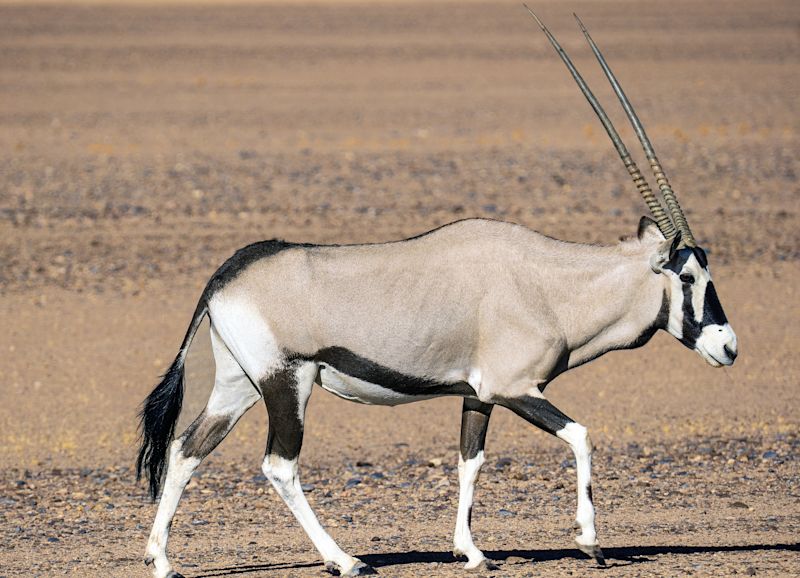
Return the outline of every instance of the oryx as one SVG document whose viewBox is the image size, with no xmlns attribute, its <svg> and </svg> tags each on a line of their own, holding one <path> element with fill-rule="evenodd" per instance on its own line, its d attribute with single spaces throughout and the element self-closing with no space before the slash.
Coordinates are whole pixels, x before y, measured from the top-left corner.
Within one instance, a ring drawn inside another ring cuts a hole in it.
<svg viewBox="0 0 800 578">
<path fill-rule="evenodd" d="M 595 531 L 591 486 L 591 443 L 586 430 L 544 399 L 545 388 L 556 376 L 612 350 L 635 348 L 645 344 L 659 328 L 667 331 L 714 366 L 731 365 L 737 354 L 737 339 L 717 298 L 704 251 L 698 246 L 641 123 L 586 29 L 581 27 L 633 125 L 655 175 L 666 210 L 643 177 L 602 108 L 556 40 L 534 15 L 605 127 L 655 220 L 643 216 L 636 236 L 612 246 L 594 246 L 554 240 L 517 224 L 479 219 L 459 221 L 407 240 L 375 244 L 325 246 L 264 240 L 241 249 L 215 272 L 204 290 L 175 361 L 145 402 L 141 412 L 142 443 L 136 471 L 147 474 L 153 498 L 164 487 L 145 554 L 157 578 L 181 576 L 171 568 L 166 552 L 169 529 L 181 495 L 193 472 L 253 404 L 263 397 L 270 418 L 263 472 L 298 520 L 330 569 L 352 577 L 374 571 L 341 549 L 320 524 L 302 493 L 298 470 L 306 405 L 315 383 L 341 397 L 361 403 L 395 405 L 448 394 L 464 397 L 459 464 L 460 493 L 454 540 L 454 553 L 465 556 L 468 570 L 489 564 L 470 536 L 470 516 L 475 482 L 484 459 L 484 442 L 492 407 L 499 404 L 566 442 L 574 452 L 577 469 L 577 545 L 600 563 L 604 562 Z M 209 315 L 216 370 L 215 385 L 204 410 L 179 438 L 172 440 L 183 397 L 185 357 L 203 316 Z"/>
</svg>

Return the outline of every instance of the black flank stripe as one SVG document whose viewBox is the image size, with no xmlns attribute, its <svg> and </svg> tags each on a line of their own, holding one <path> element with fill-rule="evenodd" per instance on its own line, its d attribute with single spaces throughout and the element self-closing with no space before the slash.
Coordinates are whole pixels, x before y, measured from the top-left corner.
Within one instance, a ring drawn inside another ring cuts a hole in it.
<svg viewBox="0 0 800 578">
<path fill-rule="evenodd" d="M 475 390 L 465 382 L 443 382 L 423 377 L 407 375 L 360 356 L 347 348 L 334 346 L 322 349 L 310 356 L 290 356 L 304 358 L 325 364 L 346 375 L 386 388 L 399 394 L 412 396 L 417 395 L 462 395 L 475 396 Z"/>
</svg>

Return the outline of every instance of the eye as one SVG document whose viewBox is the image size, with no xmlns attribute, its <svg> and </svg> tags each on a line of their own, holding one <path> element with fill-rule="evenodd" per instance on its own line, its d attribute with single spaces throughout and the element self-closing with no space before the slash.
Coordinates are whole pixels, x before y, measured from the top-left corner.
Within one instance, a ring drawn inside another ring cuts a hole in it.
<svg viewBox="0 0 800 578">
<path fill-rule="evenodd" d="M 686 274 L 681 274 L 679 278 L 684 284 L 686 284 L 690 285 L 694 283 L 695 279 L 693 275 L 684 273 Z"/>
</svg>

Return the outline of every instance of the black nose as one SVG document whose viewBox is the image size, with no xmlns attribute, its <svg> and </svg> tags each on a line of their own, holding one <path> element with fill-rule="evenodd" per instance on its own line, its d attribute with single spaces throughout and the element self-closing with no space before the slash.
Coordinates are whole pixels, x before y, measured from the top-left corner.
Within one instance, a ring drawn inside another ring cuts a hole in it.
<svg viewBox="0 0 800 578">
<path fill-rule="evenodd" d="M 736 351 L 731 350 L 728 346 L 729 345 L 725 345 L 724 348 L 725 353 L 726 353 L 731 360 L 731 361 L 735 360 L 738 354 Z"/>
</svg>

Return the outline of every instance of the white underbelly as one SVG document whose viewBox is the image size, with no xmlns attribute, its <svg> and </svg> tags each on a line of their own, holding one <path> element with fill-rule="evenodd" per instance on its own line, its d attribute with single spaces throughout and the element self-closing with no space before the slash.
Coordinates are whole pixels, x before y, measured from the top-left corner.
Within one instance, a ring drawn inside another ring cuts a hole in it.
<svg viewBox="0 0 800 578">
<path fill-rule="evenodd" d="M 373 383 L 367 382 L 340 372 L 330 366 L 322 364 L 320 366 L 318 382 L 323 388 L 344 399 L 370 405 L 397 405 L 431 398 L 435 395 L 406 395 Z"/>
</svg>

